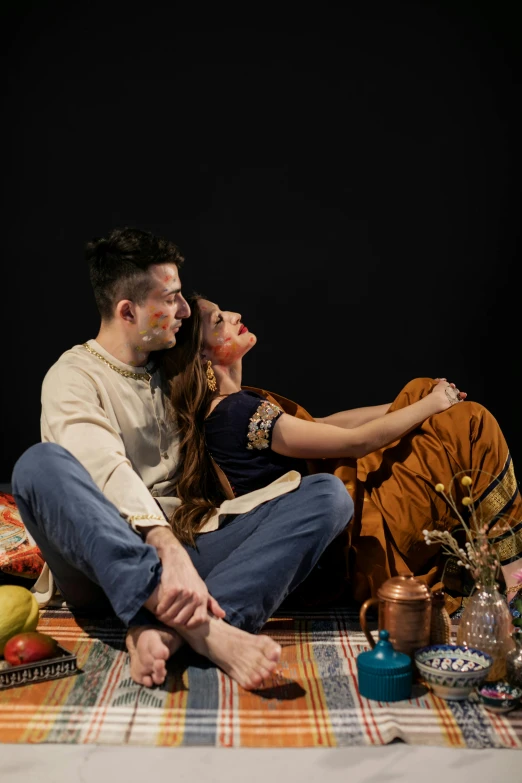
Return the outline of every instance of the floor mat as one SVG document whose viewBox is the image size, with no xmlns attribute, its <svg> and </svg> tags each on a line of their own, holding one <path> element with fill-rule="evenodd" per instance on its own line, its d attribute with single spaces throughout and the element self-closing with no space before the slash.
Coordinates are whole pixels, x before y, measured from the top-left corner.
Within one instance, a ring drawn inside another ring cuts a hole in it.
<svg viewBox="0 0 522 783">
<path fill-rule="evenodd" d="M 77 654 L 78 674 L 47 682 L 35 683 L 0 691 L 0 741 L 6 743 L 59 743 L 168 746 L 185 745 L 251 747 L 310 747 L 382 745 L 398 740 L 413 744 L 476 748 L 522 748 L 522 708 L 503 715 L 490 714 L 479 702 L 448 702 L 434 696 L 418 684 L 410 700 L 393 703 L 372 702 L 358 695 L 355 657 L 369 645 L 360 628 L 357 611 L 308 612 L 276 615 L 263 630 L 283 645 L 281 672 L 262 691 L 246 692 L 214 666 L 185 648 L 171 659 L 166 684 L 148 689 L 130 680 L 123 628 L 117 620 L 75 617 L 65 608 L 43 610 L 38 630 L 54 637 L 63 647 Z"/>
</svg>

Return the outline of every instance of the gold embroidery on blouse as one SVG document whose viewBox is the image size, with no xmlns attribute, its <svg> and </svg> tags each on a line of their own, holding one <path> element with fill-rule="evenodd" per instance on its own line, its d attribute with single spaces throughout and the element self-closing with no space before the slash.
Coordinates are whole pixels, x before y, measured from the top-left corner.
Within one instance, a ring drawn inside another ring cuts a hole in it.
<svg viewBox="0 0 522 783">
<path fill-rule="evenodd" d="M 283 412 L 280 407 L 267 401 L 263 401 L 259 406 L 250 420 L 247 437 L 249 442 L 246 449 L 264 449 L 269 447 L 269 432 L 274 420 Z"/>
<path fill-rule="evenodd" d="M 123 376 L 147 382 L 150 382 L 152 376 L 148 373 L 137 373 L 119 368 L 106 359 L 99 353 L 86 343 L 85 342 L 82 346 L 112 369 Z"/>
<path fill-rule="evenodd" d="M 151 514 L 140 514 L 138 515 L 132 515 L 127 517 L 129 522 L 135 522 L 139 520 L 154 520 L 164 522 L 166 521 L 164 517 Z"/>
</svg>

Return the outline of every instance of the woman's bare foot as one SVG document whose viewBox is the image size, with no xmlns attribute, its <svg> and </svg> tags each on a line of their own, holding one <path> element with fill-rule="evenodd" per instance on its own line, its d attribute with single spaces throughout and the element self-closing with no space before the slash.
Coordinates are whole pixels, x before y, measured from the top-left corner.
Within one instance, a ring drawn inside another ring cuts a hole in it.
<svg viewBox="0 0 522 783">
<path fill-rule="evenodd" d="M 130 657 L 130 668 L 131 676 L 134 681 L 147 687 L 152 687 L 153 684 L 162 684 L 166 678 L 166 662 L 179 648 L 184 642 L 173 629 L 161 628 L 154 626 L 137 626 L 129 629 L 126 636 L 126 644 Z"/>
<path fill-rule="evenodd" d="M 269 637 L 264 635 L 255 635 L 236 628 L 222 620 L 211 617 L 207 623 L 193 630 L 188 630 L 184 627 L 178 626 L 179 633 L 195 651 L 207 657 L 245 689 L 252 690 L 260 687 L 265 679 L 268 679 L 277 667 L 281 653 L 281 646 Z"/>
</svg>

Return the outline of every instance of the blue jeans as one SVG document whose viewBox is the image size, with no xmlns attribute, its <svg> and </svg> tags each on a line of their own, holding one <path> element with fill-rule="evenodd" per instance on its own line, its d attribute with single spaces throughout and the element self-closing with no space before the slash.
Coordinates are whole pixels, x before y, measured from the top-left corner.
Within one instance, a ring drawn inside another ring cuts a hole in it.
<svg viewBox="0 0 522 783">
<path fill-rule="evenodd" d="M 41 443 L 29 448 L 16 463 L 12 479 L 13 493 L 25 525 L 37 543 L 65 600 L 74 607 L 102 612 L 110 607 L 126 626 L 152 622 L 154 618 L 142 607 L 160 581 L 162 568 L 156 549 L 145 542 L 120 515 L 116 507 L 103 495 L 86 470 L 67 450 L 55 444 Z M 342 482 L 330 474 L 317 474 L 303 478 L 299 488 L 268 502 L 245 514 L 227 516 L 219 530 L 198 536 L 197 547 L 185 547 L 196 569 L 225 612 L 227 622 L 248 631 L 257 632 L 283 600 L 310 572 L 329 543 L 346 528 L 353 514 L 353 503 Z"/>
</svg>

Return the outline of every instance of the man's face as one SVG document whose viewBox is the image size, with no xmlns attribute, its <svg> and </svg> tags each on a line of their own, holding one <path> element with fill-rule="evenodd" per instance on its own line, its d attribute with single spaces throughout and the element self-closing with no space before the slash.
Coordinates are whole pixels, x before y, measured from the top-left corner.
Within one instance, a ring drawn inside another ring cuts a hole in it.
<svg viewBox="0 0 522 783">
<path fill-rule="evenodd" d="M 174 346 L 176 342 L 176 334 L 182 324 L 182 320 L 190 315 L 190 307 L 182 295 L 181 290 L 181 284 L 177 267 L 173 264 L 168 263 L 149 266 L 149 273 L 153 281 L 153 287 L 144 303 L 136 306 L 137 343 L 136 350 L 147 352 L 166 349 Z"/>
<path fill-rule="evenodd" d="M 243 357 L 256 343 L 257 339 L 241 322 L 241 314 L 233 312 L 221 310 L 218 305 L 202 298 L 197 302 L 203 318 L 202 340 L 204 356 L 212 361 L 214 365 L 230 366 Z"/>
</svg>

